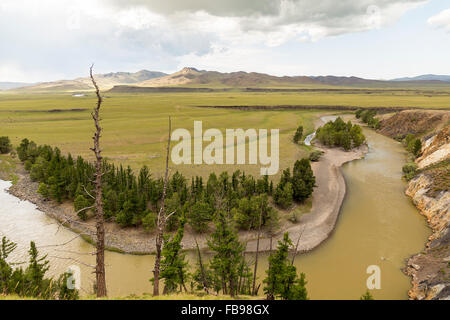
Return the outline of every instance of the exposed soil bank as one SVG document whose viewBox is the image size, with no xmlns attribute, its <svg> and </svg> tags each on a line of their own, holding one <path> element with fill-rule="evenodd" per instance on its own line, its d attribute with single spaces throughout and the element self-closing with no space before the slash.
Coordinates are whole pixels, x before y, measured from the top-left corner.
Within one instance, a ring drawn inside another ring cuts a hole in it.
<svg viewBox="0 0 450 320">
<path fill-rule="evenodd" d="M 420 173 L 410 181 L 405 192 L 412 200 L 414 204 L 427 219 L 428 225 L 433 229 L 433 234 L 429 237 L 425 251 L 409 258 L 404 272 L 412 278 L 412 288 L 408 293 L 410 299 L 450 299 L 450 193 L 449 189 L 450 181 L 450 166 L 448 162 L 450 158 L 450 127 L 448 123 L 450 116 L 450 112 L 433 112 L 403 111 L 381 121 L 380 133 L 384 134 L 393 138 L 397 136 L 404 136 L 408 134 L 418 134 L 423 136 L 422 141 L 423 145 L 422 154 L 416 161 Z"/>
<path fill-rule="evenodd" d="M 288 232 L 295 243 L 301 235 L 301 243 L 298 251 L 308 251 L 313 249 L 328 237 L 333 230 L 345 195 L 345 182 L 339 167 L 346 162 L 362 158 L 367 151 L 366 145 L 349 153 L 337 148 L 326 148 L 322 146 L 318 147 L 325 152 L 320 161 L 312 164 L 317 186 L 314 191 L 311 212 L 303 215 L 298 223 L 294 224 L 288 222 L 282 225 L 280 230 L 272 240 L 275 241 L 280 238 L 284 232 Z M 19 180 L 7 191 L 22 200 L 27 200 L 36 205 L 38 209 L 67 227 L 78 233 L 83 234 L 86 240 L 95 242 L 95 223 L 93 218 L 83 223 L 74 213 L 72 202 L 59 204 L 54 201 L 46 201 L 37 193 L 38 183 L 31 181 L 29 174 L 25 171 L 22 165 L 18 165 L 16 172 Z M 139 228 L 121 228 L 114 222 L 106 222 L 105 244 L 108 249 L 125 253 L 140 254 L 149 254 L 155 252 L 155 233 L 148 233 Z M 201 248 L 207 248 L 205 235 L 196 235 L 187 227 L 183 241 L 183 249 L 195 249 L 195 236 Z M 249 232 L 240 231 L 240 239 L 247 243 L 247 251 L 251 252 L 256 250 L 256 231 Z M 270 249 L 270 240 L 263 233 L 260 245 L 260 251 L 266 251 Z M 316 128 L 324 122 L 317 120 Z"/>
</svg>

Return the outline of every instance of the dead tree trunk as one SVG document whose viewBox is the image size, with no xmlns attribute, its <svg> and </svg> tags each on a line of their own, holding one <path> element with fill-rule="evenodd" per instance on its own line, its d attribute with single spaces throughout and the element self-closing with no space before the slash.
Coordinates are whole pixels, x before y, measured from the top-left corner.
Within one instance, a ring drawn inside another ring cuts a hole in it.
<svg viewBox="0 0 450 320">
<path fill-rule="evenodd" d="M 103 297 L 107 295 L 105 271 L 104 254 L 105 247 L 104 242 L 105 241 L 104 218 L 102 196 L 102 185 L 103 167 L 102 169 L 103 160 L 101 155 L 100 140 L 102 129 L 100 125 L 100 118 L 99 114 L 102 102 L 102 98 L 100 94 L 98 86 L 93 76 L 93 66 L 90 67 L 90 77 L 96 91 L 97 99 L 97 104 L 92 113 L 92 117 L 94 121 L 96 130 L 93 137 L 94 143 L 94 147 L 90 149 L 94 152 L 96 160 L 95 165 L 96 170 L 94 175 L 95 179 L 95 202 L 96 224 L 96 267 L 95 271 L 96 275 L 96 289 L 97 297 Z"/>
<path fill-rule="evenodd" d="M 164 232 L 167 220 L 170 215 L 166 215 L 165 208 L 165 200 L 167 188 L 168 180 L 168 171 L 169 157 L 171 137 L 171 120 L 169 116 L 169 133 L 167 146 L 166 161 L 166 166 L 164 180 L 163 192 L 161 202 L 161 206 L 158 214 L 157 221 L 156 249 L 156 255 L 154 268 L 153 289 L 153 295 L 158 297 L 159 293 L 159 286 L 160 270 L 161 254 L 163 242 Z"/>
<path fill-rule="evenodd" d="M 294 253 L 293 252 L 292 262 L 291 260 L 291 265 L 294 265 L 294 263 L 296 256 L 298 252 L 298 247 L 304 231 L 306 228 L 306 224 L 305 226 L 302 230 L 302 231 L 299 236 L 297 240 L 297 241 Z"/>
<path fill-rule="evenodd" d="M 257 238 L 257 242 L 255 258 L 255 262 L 253 279 L 252 294 L 252 295 L 256 295 L 256 290 L 255 292 L 256 286 L 256 278 L 258 262 L 259 249 L 260 237 L 262 221 L 262 212 L 260 213 L 259 226 Z"/>
<path fill-rule="evenodd" d="M 200 269 L 201 271 L 203 287 L 207 294 L 210 294 L 209 291 L 206 277 L 204 267 L 202 262 L 202 258 L 200 249 L 197 241 L 195 237 L 194 238 L 196 245 L 198 256 Z"/>
</svg>

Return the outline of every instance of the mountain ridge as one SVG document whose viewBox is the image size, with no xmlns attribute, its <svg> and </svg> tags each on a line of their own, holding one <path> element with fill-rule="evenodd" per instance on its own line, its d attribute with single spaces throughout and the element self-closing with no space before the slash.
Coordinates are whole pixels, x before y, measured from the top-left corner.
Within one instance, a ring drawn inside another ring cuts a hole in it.
<svg viewBox="0 0 450 320">
<path fill-rule="evenodd" d="M 390 81 L 437 81 L 450 82 L 450 75 L 443 75 L 427 74 L 423 74 L 425 75 L 421 75 L 413 77 L 405 77 L 393 79 Z"/>
<path fill-rule="evenodd" d="M 143 70 L 136 72 L 113 72 L 94 75 L 101 90 L 128 91 L 133 91 L 133 88 L 194 87 L 205 88 L 287 88 L 322 87 L 387 88 L 391 87 L 444 86 L 450 86 L 450 75 L 448 81 L 443 81 L 447 76 L 426 75 L 412 78 L 401 78 L 390 80 L 375 80 L 352 76 L 276 76 L 264 73 L 239 71 L 226 73 L 215 71 L 200 70 L 193 67 L 186 67 L 178 71 L 170 74 L 164 72 Z M 58 91 L 89 91 L 94 89 L 89 77 L 83 77 L 70 80 L 61 80 L 50 82 L 44 82 L 19 88 L 11 89 L 19 92 Z M 442 80 L 435 79 L 440 76 Z M 118 87 L 121 90 L 113 90 Z"/>
</svg>

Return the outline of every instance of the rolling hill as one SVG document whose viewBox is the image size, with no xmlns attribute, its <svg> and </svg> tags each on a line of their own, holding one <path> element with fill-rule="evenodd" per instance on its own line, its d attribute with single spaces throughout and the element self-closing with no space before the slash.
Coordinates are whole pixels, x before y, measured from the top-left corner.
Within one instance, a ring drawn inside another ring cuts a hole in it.
<svg viewBox="0 0 450 320">
<path fill-rule="evenodd" d="M 154 78 L 165 76 L 165 73 L 154 71 L 142 70 L 135 73 L 125 72 L 121 72 L 101 74 L 96 74 L 95 78 L 101 90 L 107 90 L 117 85 L 127 85 L 134 84 Z M 31 91 L 35 92 L 60 91 L 86 91 L 93 90 L 93 86 L 89 77 L 84 77 L 71 80 L 62 80 L 50 82 L 44 82 L 34 85 L 17 88 L 14 88 L 14 91 L 24 91 L 26 92 Z"/>
<path fill-rule="evenodd" d="M 194 68 L 186 67 L 179 71 L 169 75 L 159 78 L 147 80 L 134 85 L 145 87 L 171 86 L 176 85 L 193 85 L 217 87 L 227 87 L 276 86 L 293 86 L 301 84 L 318 84 L 315 80 L 305 76 L 286 77 L 288 76 L 279 77 L 266 74 L 253 72 L 249 73 L 241 71 L 239 72 L 223 73 L 215 71 L 200 71 Z"/>
</svg>

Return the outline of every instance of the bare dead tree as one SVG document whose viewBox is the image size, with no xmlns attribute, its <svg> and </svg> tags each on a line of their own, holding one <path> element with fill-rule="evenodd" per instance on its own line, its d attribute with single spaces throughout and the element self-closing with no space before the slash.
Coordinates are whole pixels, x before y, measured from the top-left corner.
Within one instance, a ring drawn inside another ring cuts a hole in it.
<svg viewBox="0 0 450 320">
<path fill-rule="evenodd" d="M 256 278 L 258 262 L 259 249 L 260 237 L 262 222 L 262 212 L 260 212 L 259 227 L 258 229 L 257 242 L 255 257 L 254 272 L 253 278 L 252 295 L 256 295 Z"/>
<path fill-rule="evenodd" d="M 166 156 L 166 164 L 164 180 L 163 192 L 162 196 L 160 209 L 158 213 L 157 222 L 157 233 L 155 241 L 156 243 L 156 255 L 154 268 L 153 272 L 154 276 L 153 281 L 153 295 L 158 297 L 159 293 L 160 264 L 161 262 L 161 254 L 164 238 L 164 232 L 168 218 L 174 213 L 167 215 L 165 209 L 165 202 L 168 180 L 168 173 L 169 157 L 171 137 L 171 120 L 169 116 L 169 133 L 167 145 Z"/>
<path fill-rule="evenodd" d="M 198 256 L 199 261 L 199 265 L 202 277 L 202 282 L 204 289 L 207 294 L 210 294 L 208 287 L 206 276 L 202 260 L 201 252 L 196 238 L 195 239 L 195 235 L 194 238 L 196 245 Z"/>
<path fill-rule="evenodd" d="M 293 265 L 298 251 L 298 247 L 304 231 L 306 229 L 306 225 L 305 225 L 302 230 L 302 231 L 299 236 L 297 240 L 297 241 L 294 253 L 293 252 L 292 262 L 291 260 L 291 265 Z"/>
<path fill-rule="evenodd" d="M 96 278 L 96 289 L 97 297 L 103 297 L 107 295 L 104 257 L 105 255 L 105 237 L 104 218 L 102 196 L 102 176 L 104 175 L 103 168 L 103 158 L 101 154 L 100 141 L 101 133 L 102 129 L 100 125 L 100 110 L 102 102 L 102 98 L 100 94 L 99 88 L 93 76 L 93 64 L 90 68 L 90 77 L 93 84 L 94 85 L 97 98 L 97 103 L 92 113 L 92 118 L 93 118 L 96 130 L 93 137 L 94 145 L 91 149 L 95 155 L 95 175 L 94 173 L 95 181 L 94 180 L 95 188 L 95 202 L 94 206 L 96 219 L 96 266 L 95 270 Z"/>
</svg>

